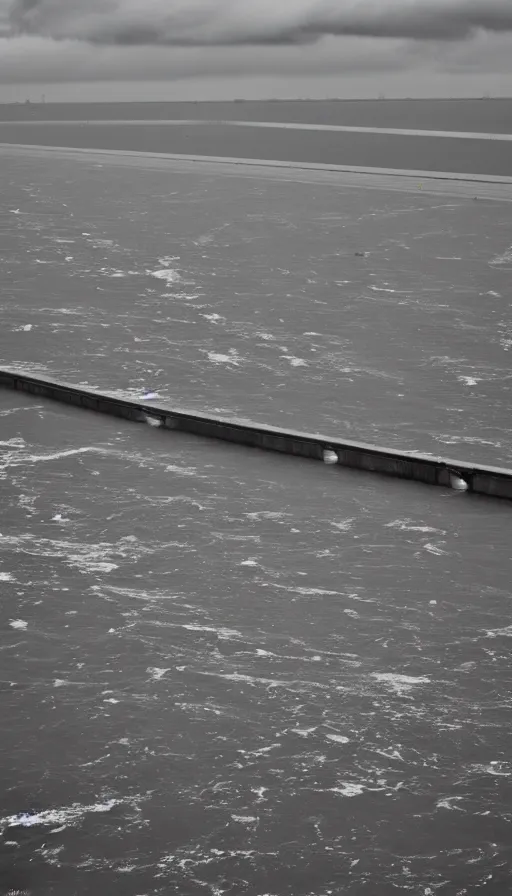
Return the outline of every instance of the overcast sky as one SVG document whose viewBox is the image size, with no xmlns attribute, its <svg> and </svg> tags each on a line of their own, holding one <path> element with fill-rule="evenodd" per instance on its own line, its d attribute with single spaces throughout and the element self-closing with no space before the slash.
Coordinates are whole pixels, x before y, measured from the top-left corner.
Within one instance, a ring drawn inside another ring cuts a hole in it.
<svg viewBox="0 0 512 896">
<path fill-rule="evenodd" d="M 36 98 L 45 91 L 48 99 L 187 99 L 271 96 L 374 96 L 382 92 L 395 96 L 512 95 L 512 0 L 0 0 L 0 100 Z"/>
</svg>

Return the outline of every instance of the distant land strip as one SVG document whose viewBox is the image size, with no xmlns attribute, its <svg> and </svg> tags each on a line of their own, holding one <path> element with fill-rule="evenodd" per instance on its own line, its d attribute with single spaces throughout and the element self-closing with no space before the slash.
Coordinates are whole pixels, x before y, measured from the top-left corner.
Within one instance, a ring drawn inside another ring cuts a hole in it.
<svg viewBox="0 0 512 896">
<path fill-rule="evenodd" d="M 2 125 L 16 125 L 21 127 L 40 126 L 86 127 L 117 126 L 148 126 L 153 127 L 215 126 L 296 130 L 303 131 L 314 131 L 404 136 L 504 142 L 512 142 L 512 134 L 408 129 L 302 123 L 286 122 L 264 122 L 229 120 L 183 119 L 119 120 L 83 119 L 81 120 L 28 120 L 18 121 L 12 120 L 0 121 L 0 135 Z"/>
<path fill-rule="evenodd" d="M 0 386 L 91 411 L 188 434 L 229 442 L 245 447 L 310 459 L 371 473 L 474 493 L 488 497 L 512 499 L 512 470 L 474 464 L 422 454 L 414 451 L 404 452 L 377 446 L 259 424 L 238 418 L 227 418 L 209 413 L 174 408 L 159 404 L 157 400 L 134 400 L 58 381 L 48 377 L 26 373 L 19 369 L 0 369 Z"/>
</svg>

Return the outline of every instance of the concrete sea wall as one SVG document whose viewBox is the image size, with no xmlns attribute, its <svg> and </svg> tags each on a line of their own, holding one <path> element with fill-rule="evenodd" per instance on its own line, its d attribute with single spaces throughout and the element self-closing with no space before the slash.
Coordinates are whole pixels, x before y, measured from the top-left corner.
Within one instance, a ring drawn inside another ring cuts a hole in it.
<svg viewBox="0 0 512 896">
<path fill-rule="evenodd" d="M 165 428 L 222 440 L 247 446 L 332 463 L 351 468 L 449 488 L 463 488 L 470 492 L 493 497 L 512 499 L 512 470 L 470 464 L 438 457 L 407 453 L 351 441 L 341 440 L 207 414 L 167 407 L 155 401 L 141 401 L 117 397 L 101 392 L 56 381 L 47 377 L 29 375 L 17 370 L 0 369 L 0 386 L 16 390 L 90 410 L 139 422 L 153 422 Z"/>
</svg>

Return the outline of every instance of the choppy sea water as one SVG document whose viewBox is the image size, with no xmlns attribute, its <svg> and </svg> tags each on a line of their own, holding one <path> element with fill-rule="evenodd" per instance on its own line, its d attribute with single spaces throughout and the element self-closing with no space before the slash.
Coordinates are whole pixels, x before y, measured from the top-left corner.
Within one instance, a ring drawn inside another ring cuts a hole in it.
<svg viewBox="0 0 512 896">
<path fill-rule="evenodd" d="M 2 273 L 0 361 L 133 396 L 149 388 L 176 404 L 415 450 L 504 465 L 511 463 L 510 350 L 512 343 L 510 202 L 423 194 L 419 183 L 410 194 L 232 177 L 225 178 L 202 172 L 123 169 L 111 162 L 3 158 L 8 184 L 1 201 Z"/>
<path fill-rule="evenodd" d="M 410 892 L 425 895 L 505 892 L 512 868 L 510 842 L 510 510 L 508 504 L 164 432 L 0 391 L 0 684 L 3 720 L 0 802 L 0 893 L 149 895 L 280 896 Z M 139 170 L 65 160 L 29 160 L 2 161 L 10 183 L 1 196 L 2 294 L 1 362 L 133 396 L 149 389 L 179 405 L 476 460 L 510 464 L 510 204 L 450 197 L 357 190 L 192 173 Z"/>
<path fill-rule="evenodd" d="M 343 893 L 504 893 L 511 875 L 510 652 L 509 504 L 382 478 L 161 431 L 4 392 L 0 394 L 2 522 L 0 528 L 0 672 L 3 708 L 0 819 L 0 887 L 32 894 L 140 894 L 316 896 Z"/>
</svg>

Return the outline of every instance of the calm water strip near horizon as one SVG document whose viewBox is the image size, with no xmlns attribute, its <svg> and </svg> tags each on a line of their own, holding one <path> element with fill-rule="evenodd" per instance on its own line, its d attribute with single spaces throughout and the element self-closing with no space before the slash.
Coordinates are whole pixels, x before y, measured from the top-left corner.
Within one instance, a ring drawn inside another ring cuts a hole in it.
<svg viewBox="0 0 512 896">
<path fill-rule="evenodd" d="M 65 124 L 41 122 L 13 124 L 0 122 L 0 143 L 26 144 L 134 151 L 289 161 L 295 162 L 423 170 L 499 176 L 512 176 L 512 155 L 508 141 L 490 141 L 486 139 L 462 139 L 434 136 L 388 134 L 385 130 L 374 133 L 335 132 L 306 129 L 298 132 L 278 124 L 257 129 L 238 122 L 237 127 L 221 122 L 166 123 L 146 125 L 142 122 L 122 125 L 115 121 L 75 124 Z"/>
<path fill-rule="evenodd" d="M 140 121 L 159 118 L 164 121 L 169 119 L 240 120 L 249 119 L 253 121 L 310 123 L 334 125 L 407 128 L 512 133 L 512 98 L 480 99 L 389 99 L 385 101 L 373 100 L 322 100 L 215 102 L 169 102 L 23 103 L 0 104 L 0 121 L 13 120 L 24 121 L 73 120 L 78 118 L 85 120 L 136 119 Z"/>
</svg>

